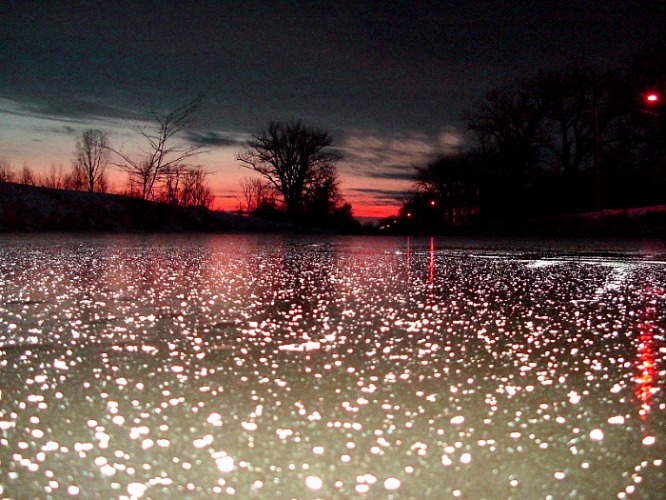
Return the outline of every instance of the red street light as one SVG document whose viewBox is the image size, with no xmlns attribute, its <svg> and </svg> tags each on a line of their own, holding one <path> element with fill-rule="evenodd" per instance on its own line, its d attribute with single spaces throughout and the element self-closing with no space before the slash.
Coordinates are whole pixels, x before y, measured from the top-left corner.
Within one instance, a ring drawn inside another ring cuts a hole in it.
<svg viewBox="0 0 666 500">
<path fill-rule="evenodd" d="M 656 93 L 652 92 L 654 93 L 650 93 L 645 96 L 646 101 L 650 104 L 655 104 L 659 102 L 660 100 L 660 96 Z"/>
</svg>

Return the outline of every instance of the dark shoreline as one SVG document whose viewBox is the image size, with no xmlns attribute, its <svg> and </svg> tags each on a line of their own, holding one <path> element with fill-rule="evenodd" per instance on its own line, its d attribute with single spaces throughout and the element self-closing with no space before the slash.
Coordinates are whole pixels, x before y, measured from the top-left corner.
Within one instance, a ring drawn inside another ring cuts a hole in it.
<svg viewBox="0 0 666 500">
<path fill-rule="evenodd" d="M 279 233 L 334 234 L 334 231 L 299 227 L 282 222 L 200 208 L 174 206 L 116 194 L 82 192 L 31 186 L 0 181 L 0 233 L 41 233 L 64 232 L 99 233 Z M 480 223 L 476 225 L 442 229 L 400 227 L 393 231 L 380 231 L 367 226 L 359 232 L 368 235 L 434 235 L 480 237 L 559 238 L 645 238 L 666 239 L 666 206 L 614 209 L 520 221 Z"/>
<path fill-rule="evenodd" d="M 14 183 L 0 182 L 0 233 L 17 232 L 48 232 L 139 233 L 153 232 L 157 233 L 268 232 L 285 232 L 291 229 L 287 224 L 197 207 L 181 207 L 115 194 L 83 192 L 22 185 Z"/>
</svg>

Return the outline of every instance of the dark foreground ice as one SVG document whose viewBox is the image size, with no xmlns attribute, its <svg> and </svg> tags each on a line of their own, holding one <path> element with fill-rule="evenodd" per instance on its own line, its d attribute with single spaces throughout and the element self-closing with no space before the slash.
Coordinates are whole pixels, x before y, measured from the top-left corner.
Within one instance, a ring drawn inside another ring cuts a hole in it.
<svg viewBox="0 0 666 500">
<path fill-rule="evenodd" d="M 225 494 L 251 498 L 663 498 L 666 493 L 666 401 L 665 397 L 666 251 L 657 244 L 559 244 L 428 239 L 327 239 L 275 237 L 6 237 L 0 243 L 0 498 L 209 498 Z"/>
</svg>

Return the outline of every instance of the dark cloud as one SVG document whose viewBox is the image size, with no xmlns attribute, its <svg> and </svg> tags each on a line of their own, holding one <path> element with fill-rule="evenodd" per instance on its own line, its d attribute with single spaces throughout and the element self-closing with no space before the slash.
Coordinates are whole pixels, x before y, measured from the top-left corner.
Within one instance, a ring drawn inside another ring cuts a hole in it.
<svg viewBox="0 0 666 500">
<path fill-rule="evenodd" d="M 66 135 L 75 135 L 79 133 L 79 130 L 71 126 L 67 125 L 60 125 L 62 126 L 42 127 L 35 127 L 35 131 L 46 131 L 52 133 Z"/>
<path fill-rule="evenodd" d="M 374 198 L 383 200 L 390 203 L 385 204 L 395 204 L 395 202 L 403 199 L 407 191 L 403 190 L 372 188 L 350 188 L 346 190 L 349 195 L 350 200 L 356 196 L 354 195 L 370 195 Z"/>
<path fill-rule="evenodd" d="M 110 120 L 123 119 L 128 120 L 138 118 L 137 112 L 98 100 L 91 100 L 79 97 L 69 97 L 65 95 L 60 95 L 44 99 L 37 98 L 32 96 L 20 96 L 16 99 L 4 99 L 4 105 L 0 107 L 0 112 L 13 115 L 66 122 L 84 124 L 91 120 Z"/>
<path fill-rule="evenodd" d="M 364 172 L 366 176 L 376 179 L 399 180 L 409 180 L 413 179 L 415 171 L 414 167 L 410 165 L 401 165 L 397 166 L 388 166 L 380 170 Z"/>
<path fill-rule="evenodd" d="M 409 130 L 401 131 L 381 132 L 377 130 L 355 130 L 350 132 L 343 142 L 341 148 L 344 152 L 343 171 L 351 176 L 378 179 L 407 181 L 412 178 L 415 166 L 427 164 L 443 151 L 438 147 L 438 135 Z"/>
<path fill-rule="evenodd" d="M 657 2 L 633 0 L 622 2 L 565 0 L 498 3 L 475 0 L 464 2 L 399 2 L 367 3 L 345 0 L 298 3 L 284 1 L 210 2 L 48 2 L 10 0 L 0 14 L 0 97 L 35 103 L 49 116 L 126 118 L 154 99 L 172 106 L 200 92 L 210 97 L 202 114 L 206 127 L 217 130 L 228 126 L 251 133 L 271 118 L 304 117 L 330 127 L 377 126 L 390 130 L 438 130 L 443 124 L 458 122 L 461 112 L 485 90 L 508 78 L 534 74 L 537 70 L 582 57 L 604 64 L 617 64 L 628 53 L 662 39 L 663 15 Z"/>
<path fill-rule="evenodd" d="M 232 135 L 215 131 L 207 131 L 203 132 L 195 131 L 188 131 L 185 136 L 186 140 L 194 144 L 210 147 L 218 147 L 239 146 L 245 143 L 246 139 L 245 137 L 237 136 Z"/>
</svg>

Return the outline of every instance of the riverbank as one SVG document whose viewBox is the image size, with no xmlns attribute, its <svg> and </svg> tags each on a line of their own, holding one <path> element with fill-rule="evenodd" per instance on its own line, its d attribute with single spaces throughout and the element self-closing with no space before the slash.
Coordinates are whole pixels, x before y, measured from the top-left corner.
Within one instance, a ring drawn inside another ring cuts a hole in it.
<svg viewBox="0 0 666 500">
<path fill-rule="evenodd" d="M 600 210 L 590 212 L 566 214 L 544 217 L 507 220 L 498 220 L 490 216 L 480 217 L 463 225 L 443 225 L 434 217 L 428 225 L 419 225 L 406 218 L 385 219 L 379 227 L 379 233 L 386 235 L 410 235 L 431 236 L 436 235 L 470 237 L 505 237 L 558 239 L 637 238 L 666 239 L 666 205 Z"/>
<path fill-rule="evenodd" d="M 0 181 L 0 232 L 137 232 L 282 232 L 290 229 L 286 224 L 197 207 L 181 207 L 113 194 L 84 192 L 38 187 Z"/>
<path fill-rule="evenodd" d="M 299 228 L 282 222 L 196 207 L 181 207 L 114 194 L 73 191 L 22 185 L 14 183 L 0 182 L 0 232 L 158 232 L 162 233 L 211 232 L 256 232 L 261 233 L 314 232 L 318 230 Z M 509 222 L 486 222 L 476 225 L 448 228 L 443 234 L 467 236 L 505 236 L 561 238 L 598 238 L 617 237 L 666 238 L 666 205 L 658 206 L 607 210 Z M 377 234 L 438 234 L 443 231 L 429 228 L 417 229 L 399 224 Z M 367 226 L 359 232 L 372 235 L 377 230 Z"/>
<path fill-rule="evenodd" d="M 615 237 L 666 238 L 666 205 L 616 209 L 607 209 L 589 212 L 554 216 L 517 222 L 497 223 L 479 231 L 483 233 L 494 233 L 502 235 L 521 236 L 581 238 Z"/>
</svg>

